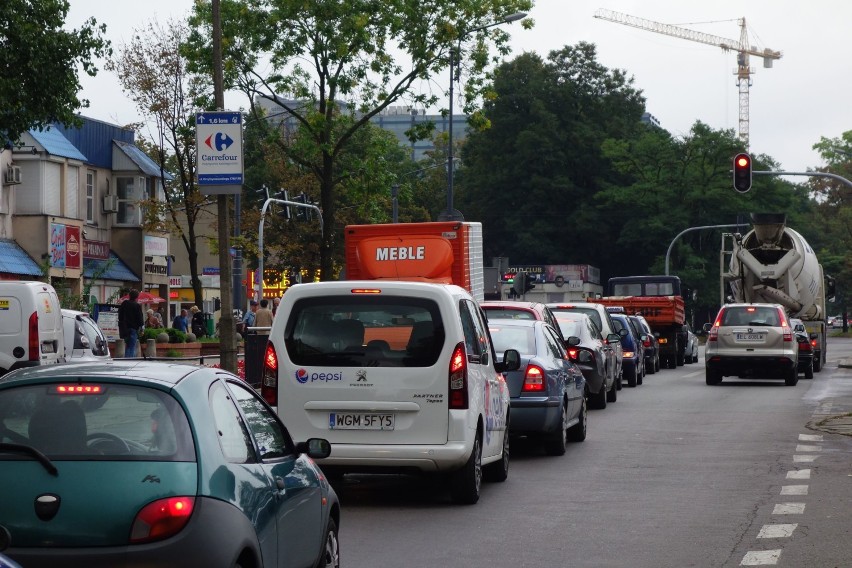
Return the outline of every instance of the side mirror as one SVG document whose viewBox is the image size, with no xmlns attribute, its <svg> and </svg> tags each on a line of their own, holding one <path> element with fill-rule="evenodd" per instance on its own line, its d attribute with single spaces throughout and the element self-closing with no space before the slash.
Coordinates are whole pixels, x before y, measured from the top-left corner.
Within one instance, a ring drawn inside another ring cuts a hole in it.
<svg viewBox="0 0 852 568">
<path fill-rule="evenodd" d="M 314 459 L 321 459 L 329 457 L 331 454 L 331 445 L 326 439 L 318 438 L 311 438 L 304 442 L 296 443 L 296 451 L 301 454 L 305 454 Z"/>
<path fill-rule="evenodd" d="M 566 342 L 568 346 L 575 346 L 580 345 L 581 341 L 580 337 L 574 336 L 569 336 L 571 337 L 567 338 Z"/>
<path fill-rule="evenodd" d="M 618 335 L 621 337 L 626 337 L 629 335 L 629 331 L 627 329 L 623 328 L 618 331 Z"/>
<path fill-rule="evenodd" d="M 514 371 L 520 369 L 520 354 L 518 350 L 514 349 L 507 349 L 504 353 L 502 362 L 495 362 L 494 366 L 496 371 L 500 373 Z"/>
<path fill-rule="evenodd" d="M 621 337 L 622 336 L 616 333 L 612 333 L 607 336 L 607 343 L 614 344 L 616 343 L 620 343 Z"/>
<path fill-rule="evenodd" d="M 703 331 L 709 333 L 712 328 L 712 324 L 708 322 L 703 325 Z"/>
</svg>

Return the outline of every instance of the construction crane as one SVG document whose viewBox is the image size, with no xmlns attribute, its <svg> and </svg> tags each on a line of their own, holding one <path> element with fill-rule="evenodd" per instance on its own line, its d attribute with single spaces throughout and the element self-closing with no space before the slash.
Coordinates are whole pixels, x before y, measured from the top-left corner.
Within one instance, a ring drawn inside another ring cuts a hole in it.
<svg viewBox="0 0 852 568">
<path fill-rule="evenodd" d="M 768 48 L 761 50 L 749 45 L 745 18 L 738 19 L 741 30 L 740 41 L 733 40 L 672 25 L 657 22 L 604 9 L 600 9 L 595 12 L 594 17 L 633 27 L 701 43 L 718 46 L 724 50 L 737 52 L 737 69 L 734 73 L 737 77 L 737 83 L 739 90 L 739 135 L 747 151 L 749 143 L 749 88 L 751 84 L 751 75 L 754 71 L 749 65 L 749 56 L 763 57 L 763 66 L 771 69 L 773 61 L 781 58 L 781 52 L 772 50 Z"/>
</svg>

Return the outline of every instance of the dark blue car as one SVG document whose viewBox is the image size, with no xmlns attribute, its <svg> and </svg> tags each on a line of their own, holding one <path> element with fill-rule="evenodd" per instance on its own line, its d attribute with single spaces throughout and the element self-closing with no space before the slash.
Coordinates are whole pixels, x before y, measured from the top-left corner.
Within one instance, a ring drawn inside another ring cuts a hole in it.
<svg viewBox="0 0 852 568">
<path fill-rule="evenodd" d="M 489 328 L 496 352 L 503 352 L 507 349 L 517 349 L 522 356 L 519 370 L 504 373 L 510 394 L 510 435 L 541 438 L 545 444 L 545 451 L 552 455 L 563 455 L 566 450 L 566 442 L 582 442 L 586 436 L 587 405 L 585 395 L 585 380 L 581 370 L 570 360 L 560 337 L 553 327 L 543 321 L 533 320 L 490 320 Z"/>
<path fill-rule="evenodd" d="M 623 352 L 623 363 L 622 367 L 623 377 L 626 381 L 629 387 L 634 387 L 642 384 L 645 373 L 645 360 L 643 343 L 641 338 L 636 332 L 635 328 L 629 321 L 627 316 L 623 314 L 611 313 L 611 317 L 616 329 L 615 331 L 621 335 L 621 341 Z M 622 333 L 622 328 L 628 333 Z"/>
</svg>

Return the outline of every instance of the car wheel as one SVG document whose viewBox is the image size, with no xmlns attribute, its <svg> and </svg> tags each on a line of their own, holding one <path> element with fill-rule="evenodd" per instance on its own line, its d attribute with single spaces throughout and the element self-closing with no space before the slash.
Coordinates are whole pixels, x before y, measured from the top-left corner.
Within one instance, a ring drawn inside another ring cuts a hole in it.
<svg viewBox="0 0 852 568">
<path fill-rule="evenodd" d="M 637 382 L 640 385 L 642 385 L 646 372 L 646 370 L 644 362 L 643 363 L 640 375 L 638 375 Z"/>
<path fill-rule="evenodd" d="M 481 445 L 480 436 L 477 435 L 469 458 L 463 467 L 459 470 L 452 474 L 451 485 L 451 495 L 454 502 L 461 504 L 476 504 L 480 495 L 482 476 L 481 453 Z"/>
<path fill-rule="evenodd" d="M 616 384 L 613 384 L 612 388 L 606 393 L 606 399 L 608 403 L 613 403 L 617 401 L 617 391 Z"/>
<path fill-rule="evenodd" d="M 489 464 L 482 469 L 486 480 L 493 482 L 505 482 L 508 476 L 510 453 L 510 446 L 509 425 L 508 418 L 504 435 L 502 452 L 502 456 L 499 461 Z"/>
<path fill-rule="evenodd" d="M 798 381 L 798 371 L 795 365 L 792 369 L 788 370 L 787 375 L 785 378 L 785 386 L 795 386 Z"/>
<path fill-rule="evenodd" d="M 655 358 L 654 367 L 655 372 L 659 372 L 661 368 L 661 364 L 659 354 L 657 354 Z"/>
<path fill-rule="evenodd" d="M 813 362 L 813 369 L 816 373 L 820 371 L 822 367 L 821 354 L 817 355 L 816 353 Z"/>
<path fill-rule="evenodd" d="M 814 377 L 814 371 L 813 364 L 810 364 L 805 370 L 805 379 L 808 380 L 812 380 Z"/>
<path fill-rule="evenodd" d="M 635 368 L 632 372 L 628 373 L 627 378 L 627 383 L 628 387 L 635 388 L 638 382 L 638 373 Z"/>
<path fill-rule="evenodd" d="M 592 408 L 599 409 L 605 409 L 607 405 L 607 392 L 606 390 L 605 379 L 598 392 L 591 395 L 590 400 Z"/>
<path fill-rule="evenodd" d="M 722 381 L 722 376 L 720 371 L 715 370 L 707 368 L 706 371 L 706 384 L 711 386 L 720 384 Z"/>
<path fill-rule="evenodd" d="M 545 450 L 547 454 L 555 456 L 564 455 L 566 451 L 567 439 L 567 424 L 569 419 L 566 406 L 563 402 L 559 430 L 549 434 L 545 441 Z"/>
<path fill-rule="evenodd" d="M 338 529 L 334 519 L 329 518 L 328 526 L 326 531 L 325 544 L 322 554 L 316 566 L 326 568 L 340 568 L 340 555 L 338 535 Z"/>
<path fill-rule="evenodd" d="M 581 442 L 586 439 L 587 431 L 587 407 L 586 398 L 581 398 L 581 408 L 578 417 L 578 422 L 573 426 L 568 429 L 567 437 L 570 442 Z"/>
<path fill-rule="evenodd" d="M 616 390 L 622 390 L 623 386 L 623 369 L 622 371 L 616 379 L 615 386 Z"/>
<path fill-rule="evenodd" d="M 650 362 L 650 366 L 648 369 L 648 363 L 646 360 L 646 373 L 649 374 L 655 374 L 656 372 L 656 365 L 655 358 L 652 358 Z"/>
</svg>

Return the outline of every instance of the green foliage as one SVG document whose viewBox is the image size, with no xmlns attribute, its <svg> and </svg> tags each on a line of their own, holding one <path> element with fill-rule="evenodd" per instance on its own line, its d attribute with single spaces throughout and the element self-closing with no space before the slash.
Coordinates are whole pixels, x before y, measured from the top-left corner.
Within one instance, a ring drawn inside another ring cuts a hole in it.
<svg viewBox="0 0 852 568">
<path fill-rule="evenodd" d="M 256 104 L 259 97 L 280 104 L 290 121 L 290 132 L 298 125 L 298 138 L 283 137 L 278 149 L 284 158 L 314 178 L 317 198 L 323 211 L 323 232 L 319 250 L 322 279 L 331 279 L 336 271 L 334 260 L 339 229 L 337 194 L 345 190 L 349 172 L 344 168 L 345 154 L 372 117 L 399 100 L 421 108 L 437 103 L 438 94 L 413 88 L 418 84 L 446 71 L 449 49 L 463 47 L 470 75 L 465 84 L 468 114 L 476 97 L 486 94 L 485 70 L 496 61 L 487 48 L 495 44 L 497 53 L 506 53 L 507 31 L 489 25 L 513 12 L 530 10 L 533 0 L 457 0 L 453 2 L 424 2 L 420 0 L 348 0 L 344 2 L 294 2 L 287 0 L 258 0 L 251 2 L 222 1 L 220 7 L 223 35 L 226 87 L 241 89 L 251 100 L 254 119 L 260 119 Z M 211 5 L 207 2 L 197 2 L 190 23 L 193 29 L 186 51 L 198 71 L 206 70 L 212 60 Z M 427 130 L 417 130 L 413 136 L 427 136 Z M 363 181 L 355 187 L 365 188 Z"/>
<path fill-rule="evenodd" d="M 106 28 L 104 24 L 98 25 L 94 18 L 87 19 L 79 29 L 65 29 L 65 22 L 69 7 L 68 0 L 3 0 L 0 4 L 0 46 L 3 54 L 0 63 L 0 143 L 15 143 L 23 132 L 31 128 L 43 128 L 54 122 L 70 125 L 79 123 L 76 111 L 89 106 L 88 100 L 77 98 L 81 88 L 78 76 L 78 69 L 93 77 L 97 72 L 92 60 L 111 53 L 108 41 L 103 38 Z"/>
<path fill-rule="evenodd" d="M 175 349 L 168 349 L 165 353 L 165 357 L 182 357 L 183 355 L 184 354 L 180 351 Z"/>
<path fill-rule="evenodd" d="M 169 343 L 182 343 L 187 342 L 187 334 L 179 330 L 172 328 L 166 328 L 165 331 L 169 337 Z"/>
<path fill-rule="evenodd" d="M 156 341 L 159 334 L 163 332 L 163 328 L 145 328 L 143 334 L 139 337 L 139 341 L 144 342 L 151 339 Z"/>
</svg>

